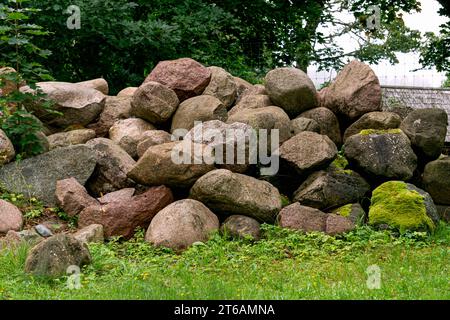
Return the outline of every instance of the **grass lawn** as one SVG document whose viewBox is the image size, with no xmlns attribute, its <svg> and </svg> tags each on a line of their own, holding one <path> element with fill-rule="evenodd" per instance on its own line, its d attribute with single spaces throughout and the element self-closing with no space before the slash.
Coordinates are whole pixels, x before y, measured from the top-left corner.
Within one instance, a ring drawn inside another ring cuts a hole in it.
<svg viewBox="0 0 450 320">
<path fill-rule="evenodd" d="M 138 232 L 135 238 L 128 242 L 122 242 L 118 239 L 105 244 L 91 244 L 90 249 L 94 263 L 82 269 L 82 288 L 71 291 L 67 286 L 67 277 L 52 280 L 34 278 L 23 273 L 23 268 L 28 248 L 24 246 L 19 248 L 0 252 L 0 299 L 450 299 L 450 225 L 442 224 L 431 237 L 423 233 L 410 233 L 399 236 L 387 231 L 374 231 L 367 227 L 362 227 L 344 236 L 338 238 L 316 233 L 305 235 L 264 224 L 264 239 L 255 243 L 249 240 L 233 241 L 217 234 L 206 244 L 199 243 L 180 255 L 165 249 L 155 249 L 143 241 L 143 231 Z M 368 289 L 366 282 L 368 277 L 367 268 L 376 264 L 381 270 L 381 289 Z"/>
</svg>

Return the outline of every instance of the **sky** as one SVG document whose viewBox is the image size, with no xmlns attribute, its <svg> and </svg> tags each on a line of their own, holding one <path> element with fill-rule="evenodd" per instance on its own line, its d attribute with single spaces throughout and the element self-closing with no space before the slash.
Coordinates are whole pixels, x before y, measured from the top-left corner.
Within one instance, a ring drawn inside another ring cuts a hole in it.
<svg viewBox="0 0 450 320">
<path fill-rule="evenodd" d="M 400 63 L 394 66 L 387 62 L 382 62 L 377 65 L 371 65 L 378 76 L 382 85 L 414 86 L 425 87 L 440 87 L 445 79 L 445 74 L 439 73 L 435 70 L 424 70 L 413 72 L 412 70 L 422 67 L 419 63 L 419 54 L 404 54 L 400 53 L 396 55 L 399 59 Z M 444 17 L 440 16 L 438 12 L 440 5 L 436 0 L 421 0 L 422 12 L 411 14 L 404 14 L 404 20 L 406 25 L 411 28 L 421 31 L 422 33 L 429 32 L 439 33 L 439 26 L 448 20 Z M 321 72 L 317 72 L 317 68 L 311 66 L 307 71 L 317 86 L 334 78 L 335 73 Z M 352 50 L 354 46 L 354 42 L 350 39 L 344 37 L 340 40 L 340 44 L 347 50 Z M 352 17 L 344 14 L 338 18 L 345 19 L 352 19 Z"/>
</svg>

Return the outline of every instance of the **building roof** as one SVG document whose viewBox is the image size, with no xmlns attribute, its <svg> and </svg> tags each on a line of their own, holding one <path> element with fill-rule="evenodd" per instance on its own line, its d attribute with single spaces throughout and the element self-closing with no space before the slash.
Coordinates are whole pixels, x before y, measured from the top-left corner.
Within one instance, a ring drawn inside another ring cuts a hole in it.
<svg viewBox="0 0 450 320">
<path fill-rule="evenodd" d="M 417 87 L 386 86 L 382 86 L 383 103 L 383 107 L 396 103 L 415 109 L 432 108 L 437 108 L 444 109 L 447 113 L 450 120 L 450 89 L 435 88 Z M 446 142 L 450 142 L 450 122 L 447 131 L 447 135 Z"/>
</svg>

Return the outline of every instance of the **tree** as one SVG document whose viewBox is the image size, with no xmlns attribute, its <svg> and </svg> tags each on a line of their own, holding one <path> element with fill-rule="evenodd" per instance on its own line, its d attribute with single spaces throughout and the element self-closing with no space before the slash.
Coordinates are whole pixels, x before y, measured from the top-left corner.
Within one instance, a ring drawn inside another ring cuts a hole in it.
<svg viewBox="0 0 450 320">
<path fill-rule="evenodd" d="M 66 24 L 67 15 L 62 14 L 73 1 L 67 0 L 33 0 L 36 6 L 42 9 L 42 13 L 35 18 L 37 23 L 52 31 L 51 41 L 42 41 L 39 45 L 47 45 L 53 53 L 48 65 L 52 73 L 59 81 L 77 81 L 103 76 L 109 81 L 114 93 L 126 86 L 137 86 L 158 61 L 186 56 L 192 57 L 206 65 L 220 65 L 236 75 L 254 81 L 265 74 L 268 70 L 280 66 L 293 65 L 305 70 L 310 64 L 317 64 L 321 69 L 340 68 L 349 58 L 354 57 L 372 63 L 385 59 L 397 63 L 395 51 L 409 52 L 418 46 L 420 34 L 406 27 L 398 13 L 402 10 L 408 12 L 421 9 L 417 0 L 306 0 L 302 1 L 282 0 L 254 0 L 250 1 L 234 0 L 215 1 L 211 0 L 136 0 L 132 2 L 124 0 L 78 0 L 77 4 L 81 10 L 81 30 L 68 30 Z M 367 25 L 371 5 L 379 6 L 381 23 L 378 29 L 368 30 Z M 358 45 L 358 49 L 347 52 L 337 44 L 337 39 L 351 33 Z M 343 21 L 337 18 L 337 12 L 346 12 L 355 17 L 350 21 Z M 325 33 L 324 28 L 332 29 L 331 33 Z"/>
<path fill-rule="evenodd" d="M 234 12 L 244 27 L 244 37 L 240 37 L 246 55 L 256 59 L 266 52 L 270 52 L 270 67 L 285 65 L 295 65 L 305 71 L 310 64 L 318 64 L 320 69 L 340 68 L 350 57 L 373 63 L 386 58 L 393 63 L 398 62 L 394 52 L 408 52 L 418 47 L 421 33 L 409 29 L 405 26 L 399 13 L 402 10 L 407 12 L 420 10 L 419 2 L 412 0 L 395 1 L 379 0 L 357 0 L 353 1 L 331 0 L 315 0 L 295 1 L 285 0 L 275 1 L 257 0 L 250 2 L 236 0 L 232 1 L 209 1 L 222 7 L 229 12 Z M 357 39 L 358 49 L 347 52 L 339 45 L 337 40 L 341 37 L 350 34 Z M 367 21 L 370 17 L 369 7 L 376 5 L 379 9 L 380 17 L 379 28 L 368 30 Z M 344 21 L 338 17 L 338 13 L 346 13 L 354 16 L 353 21 Z M 325 34 L 325 27 L 330 34 Z"/>
<path fill-rule="evenodd" d="M 437 71 L 450 73 L 450 22 L 446 22 L 448 23 L 441 25 L 440 36 L 433 33 L 426 33 L 426 42 L 422 48 L 422 52 L 421 63 L 426 67 L 436 67 Z M 439 13 L 443 16 L 450 17 L 450 3 L 446 0 L 438 0 L 442 7 Z"/>
</svg>

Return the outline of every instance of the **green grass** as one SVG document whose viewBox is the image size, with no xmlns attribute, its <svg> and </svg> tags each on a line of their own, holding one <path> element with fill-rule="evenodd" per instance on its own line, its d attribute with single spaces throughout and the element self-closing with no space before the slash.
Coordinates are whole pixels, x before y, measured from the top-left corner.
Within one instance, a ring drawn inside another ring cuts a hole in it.
<svg viewBox="0 0 450 320">
<path fill-rule="evenodd" d="M 441 224 L 433 235 L 417 232 L 397 235 L 389 231 L 375 231 L 368 227 L 362 227 L 342 237 L 333 237 L 318 233 L 302 234 L 267 225 L 263 226 L 263 239 L 255 243 L 249 240 L 232 241 L 216 234 L 208 243 L 196 245 L 179 255 L 166 249 L 156 249 L 143 241 L 143 231 L 139 232 L 135 238 L 128 242 L 112 241 L 106 244 L 93 244 L 89 246 L 93 257 L 93 263 L 82 270 L 82 288 L 78 290 L 67 289 L 67 278 L 48 280 L 37 279 L 23 273 L 23 268 L 28 248 L 24 247 L 0 252 L 0 298 L 7 299 L 450 299 L 450 225 Z M 366 284 L 367 276 L 366 269 L 373 264 L 381 268 L 381 289 L 369 290 Z"/>
</svg>

